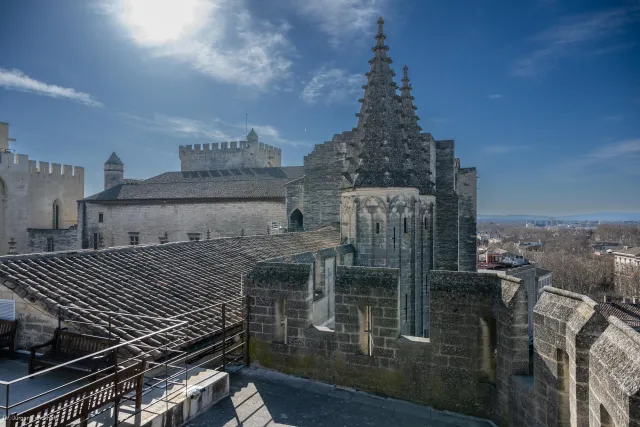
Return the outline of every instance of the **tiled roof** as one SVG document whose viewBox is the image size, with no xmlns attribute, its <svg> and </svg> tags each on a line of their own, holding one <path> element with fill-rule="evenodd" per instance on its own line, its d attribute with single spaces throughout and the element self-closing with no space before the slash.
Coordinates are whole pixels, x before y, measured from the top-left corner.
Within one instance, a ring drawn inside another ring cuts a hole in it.
<svg viewBox="0 0 640 427">
<path fill-rule="evenodd" d="M 0 257 L 0 282 L 24 298 L 38 305 L 55 316 L 58 304 L 65 306 L 73 305 L 83 309 L 98 309 L 165 318 L 185 313 L 240 296 L 241 275 L 246 275 L 258 261 L 340 245 L 340 232 L 333 228 L 326 228 L 312 232 L 272 235 L 224 238 L 194 242 L 179 242 L 160 245 L 131 246 L 94 251 L 86 250 Z M 161 327 L 157 320 L 123 318 L 123 322 L 135 322 L 135 324 L 124 324 L 131 332 L 119 332 L 122 339 L 129 340 L 143 335 L 135 329 L 157 330 Z M 83 311 L 79 320 L 89 322 L 104 321 L 109 316 Z M 197 321 L 202 319 L 202 312 L 185 316 L 184 320 Z M 91 331 L 96 334 L 105 333 L 104 328 Z"/>
<path fill-rule="evenodd" d="M 626 323 L 631 327 L 637 330 L 640 330 L 640 304 L 620 303 L 602 303 L 598 305 L 600 311 L 604 317 L 614 316 Z"/>
<path fill-rule="evenodd" d="M 285 198 L 285 185 L 293 179 L 299 178 L 303 173 L 303 167 L 299 166 L 291 167 L 255 168 L 184 172 L 168 172 L 149 179 L 134 183 L 123 183 L 84 199 L 88 201 L 164 200 L 178 200 L 234 198 Z"/>
</svg>

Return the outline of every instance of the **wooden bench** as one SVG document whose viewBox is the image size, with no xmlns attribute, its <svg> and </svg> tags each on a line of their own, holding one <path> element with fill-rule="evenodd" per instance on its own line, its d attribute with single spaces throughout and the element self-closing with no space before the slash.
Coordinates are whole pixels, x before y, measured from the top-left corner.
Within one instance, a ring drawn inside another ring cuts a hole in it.
<svg viewBox="0 0 640 427">
<path fill-rule="evenodd" d="M 31 347 L 28 370 L 29 375 L 34 373 L 38 367 L 46 368 L 68 362 L 81 357 L 89 355 L 116 345 L 119 343 L 119 338 L 106 338 L 70 332 L 59 328 L 55 330 L 53 339 L 43 344 Z M 115 365 L 116 352 L 114 351 L 91 358 L 84 359 L 66 366 L 66 368 L 91 373 Z M 36 355 L 36 350 L 51 346 L 51 350 L 41 355 Z"/>
<path fill-rule="evenodd" d="M 21 412 L 12 413 L 7 421 L 6 427 L 53 427 L 64 426 L 80 419 L 80 427 L 86 427 L 90 413 L 110 403 L 117 405 L 124 396 L 131 392 L 135 392 L 135 407 L 138 411 L 141 407 L 145 362 L 142 361 L 104 377 L 96 381 L 76 389 L 35 407 Z M 114 416 L 117 416 L 118 411 L 114 411 Z"/>
<path fill-rule="evenodd" d="M 0 348 L 9 348 L 10 352 L 15 352 L 15 340 L 17 328 L 18 321 L 0 320 Z"/>
</svg>

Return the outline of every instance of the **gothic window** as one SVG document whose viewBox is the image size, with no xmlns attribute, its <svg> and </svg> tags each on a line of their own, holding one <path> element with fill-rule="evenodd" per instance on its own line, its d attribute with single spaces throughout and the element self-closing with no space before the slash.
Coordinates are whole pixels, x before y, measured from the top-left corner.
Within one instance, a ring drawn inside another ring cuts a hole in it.
<svg viewBox="0 0 640 427">
<path fill-rule="evenodd" d="M 407 220 L 406 216 L 404 219 L 404 233 L 408 233 Z"/>
<path fill-rule="evenodd" d="M 59 203 L 58 199 L 53 202 L 52 209 L 52 228 L 55 229 L 59 229 L 60 221 L 59 217 L 60 213 Z"/>
<path fill-rule="evenodd" d="M 379 234 L 380 232 L 380 224 L 378 223 L 376 223 L 376 234 Z"/>
<path fill-rule="evenodd" d="M 46 240 L 47 247 L 46 250 L 48 252 L 52 252 L 55 250 L 54 243 L 54 238 L 52 237 L 48 237 Z"/>
<path fill-rule="evenodd" d="M 98 215 L 98 222 L 100 223 L 104 222 L 104 215 L 101 211 Z"/>
<path fill-rule="evenodd" d="M 129 232 L 129 237 L 130 245 L 138 245 L 139 243 L 139 232 Z"/>
<path fill-rule="evenodd" d="M 200 238 L 201 234 L 199 233 L 188 233 L 188 237 L 190 241 L 200 241 Z"/>
</svg>

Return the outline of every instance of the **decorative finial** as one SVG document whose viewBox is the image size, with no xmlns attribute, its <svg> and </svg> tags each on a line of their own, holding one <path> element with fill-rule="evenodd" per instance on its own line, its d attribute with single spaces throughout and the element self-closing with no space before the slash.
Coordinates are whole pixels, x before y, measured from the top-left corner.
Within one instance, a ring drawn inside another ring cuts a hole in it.
<svg viewBox="0 0 640 427">
<path fill-rule="evenodd" d="M 377 20 L 378 28 L 378 35 L 382 35 L 383 33 L 383 27 L 384 21 L 382 17 L 379 17 L 378 22 Z"/>
<path fill-rule="evenodd" d="M 403 70 L 403 79 L 408 79 L 408 66 L 406 65 L 404 65 Z"/>
</svg>

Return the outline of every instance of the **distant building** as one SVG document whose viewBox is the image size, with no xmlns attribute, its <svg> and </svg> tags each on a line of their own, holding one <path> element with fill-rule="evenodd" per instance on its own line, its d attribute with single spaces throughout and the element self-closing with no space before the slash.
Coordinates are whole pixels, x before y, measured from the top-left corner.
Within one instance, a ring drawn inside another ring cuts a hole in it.
<svg viewBox="0 0 640 427">
<path fill-rule="evenodd" d="M 640 296 L 640 247 L 631 247 L 633 248 L 622 249 L 612 252 L 614 257 L 614 285 L 616 290 L 616 294 L 627 297 Z"/>
<path fill-rule="evenodd" d="M 77 200 L 84 198 L 84 169 L 81 167 L 31 160 L 27 154 L 16 154 L 9 149 L 9 127 L 8 123 L 0 122 L 0 254 L 18 254 L 30 252 L 49 252 L 77 248 Z"/>
</svg>

